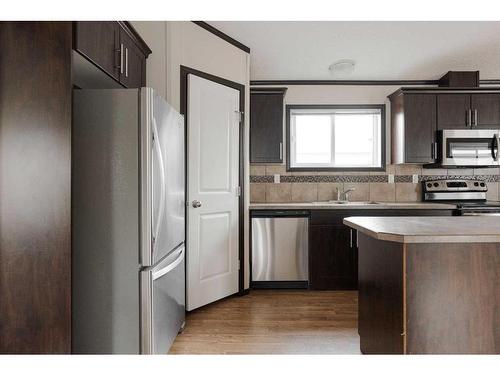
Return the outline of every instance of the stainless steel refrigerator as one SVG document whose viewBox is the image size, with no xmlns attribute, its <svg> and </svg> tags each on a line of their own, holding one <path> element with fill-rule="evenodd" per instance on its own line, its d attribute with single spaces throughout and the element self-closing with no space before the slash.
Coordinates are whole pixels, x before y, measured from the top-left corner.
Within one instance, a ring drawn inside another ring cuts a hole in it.
<svg viewBox="0 0 500 375">
<path fill-rule="evenodd" d="M 185 179 L 184 118 L 150 88 L 137 89 L 73 90 L 72 174 L 72 348 L 74 353 L 126 354 L 131 353 L 166 354 L 184 323 L 185 311 Z"/>
</svg>

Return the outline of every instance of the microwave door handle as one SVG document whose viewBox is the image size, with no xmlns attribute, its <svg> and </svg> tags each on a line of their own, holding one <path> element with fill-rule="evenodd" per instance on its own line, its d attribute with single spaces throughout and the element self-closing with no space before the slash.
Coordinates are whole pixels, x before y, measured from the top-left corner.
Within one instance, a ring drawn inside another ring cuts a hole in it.
<svg viewBox="0 0 500 375">
<path fill-rule="evenodd" d="M 494 160 L 494 161 L 498 161 L 499 153 L 499 146 L 500 142 L 499 135 L 500 134 L 496 133 L 493 138 L 492 151 L 492 156 Z"/>
</svg>

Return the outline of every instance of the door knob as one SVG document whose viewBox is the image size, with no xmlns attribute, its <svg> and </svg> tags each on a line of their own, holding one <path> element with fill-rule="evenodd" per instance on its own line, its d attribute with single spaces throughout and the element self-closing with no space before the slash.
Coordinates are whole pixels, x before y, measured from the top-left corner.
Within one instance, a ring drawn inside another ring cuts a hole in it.
<svg viewBox="0 0 500 375">
<path fill-rule="evenodd" d="M 192 206 L 193 208 L 197 208 L 201 207 L 201 202 L 197 200 L 193 200 L 192 202 Z"/>
</svg>

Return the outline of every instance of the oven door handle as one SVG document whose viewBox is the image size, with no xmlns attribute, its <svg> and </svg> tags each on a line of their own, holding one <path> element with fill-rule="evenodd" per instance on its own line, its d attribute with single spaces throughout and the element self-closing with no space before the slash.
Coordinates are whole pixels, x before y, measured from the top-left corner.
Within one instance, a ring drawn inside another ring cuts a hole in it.
<svg viewBox="0 0 500 375">
<path fill-rule="evenodd" d="M 500 216 L 500 212 L 462 212 L 462 216 Z"/>
<path fill-rule="evenodd" d="M 500 142 L 499 135 L 497 132 L 493 137 L 493 142 L 491 152 L 492 152 L 492 156 L 494 161 L 498 161 L 499 153 L 499 146 Z"/>
</svg>

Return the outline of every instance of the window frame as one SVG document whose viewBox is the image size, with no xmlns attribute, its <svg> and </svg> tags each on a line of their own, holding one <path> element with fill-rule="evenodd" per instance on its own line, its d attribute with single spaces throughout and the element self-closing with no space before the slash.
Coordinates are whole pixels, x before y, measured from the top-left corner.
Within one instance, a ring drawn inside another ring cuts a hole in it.
<svg viewBox="0 0 500 375">
<path fill-rule="evenodd" d="M 286 170 L 292 172 L 321 172 L 330 171 L 363 172 L 378 171 L 382 172 L 386 170 L 386 104 L 350 104 L 342 105 L 338 104 L 332 105 L 316 105 L 288 104 L 285 111 L 286 117 Z M 291 110 L 300 110 L 301 109 L 335 110 L 350 109 L 375 109 L 380 110 L 381 116 L 381 122 L 380 126 L 381 136 L 381 153 L 380 157 L 381 163 L 381 167 L 315 167 L 308 166 L 306 167 L 291 167 Z"/>
</svg>

